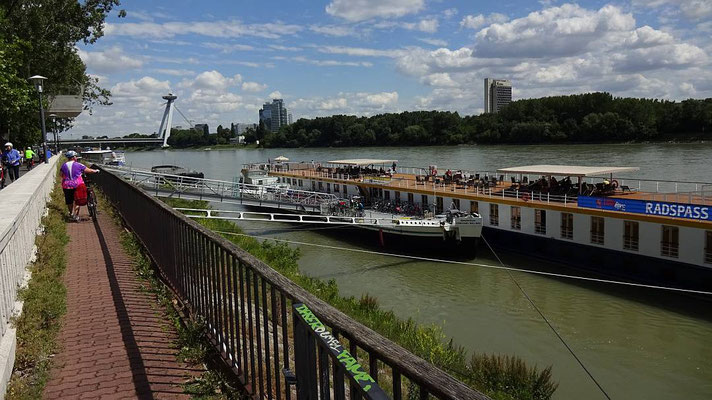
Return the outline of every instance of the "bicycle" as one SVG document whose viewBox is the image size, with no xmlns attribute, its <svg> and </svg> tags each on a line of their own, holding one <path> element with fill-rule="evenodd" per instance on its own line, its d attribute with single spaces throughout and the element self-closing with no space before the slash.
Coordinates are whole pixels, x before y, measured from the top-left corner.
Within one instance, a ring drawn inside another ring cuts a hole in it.
<svg viewBox="0 0 712 400">
<path fill-rule="evenodd" d="M 90 215 L 93 221 L 93 222 L 97 222 L 97 203 L 96 196 L 93 189 L 93 185 L 87 184 L 87 208 Z"/>
<path fill-rule="evenodd" d="M 34 159 L 32 158 L 26 160 L 26 166 L 28 171 L 30 171 L 34 166 Z"/>
</svg>

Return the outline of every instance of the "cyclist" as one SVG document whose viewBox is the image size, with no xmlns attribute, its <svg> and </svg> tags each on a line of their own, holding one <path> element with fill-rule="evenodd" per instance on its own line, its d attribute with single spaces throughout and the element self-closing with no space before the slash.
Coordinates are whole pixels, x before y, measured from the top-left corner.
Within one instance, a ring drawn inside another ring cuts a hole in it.
<svg viewBox="0 0 712 400">
<path fill-rule="evenodd" d="M 69 219 L 78 223 L 80 206 L 75 203 L 75 192 L 80 191 L 86 192 L 86 187 L 82 178 L 82 173 L 90 173 L 88 174 L 98 173 L 99 171 L 87 167 L 77 161 L 77 152 L 69 150 L 66 154 L 68 161 L 63 164 L 60 170 L 62 177 L 62 186 L 65 198 L 65 202 L 69 212 Z"/>
<path fill-rule="evenodd" d="M 29 170 L 33 167 L 34 163 L 34 158 L 36 154 L 32 149 L 31 147 L 27 147 L 27 148 L 24 153 L 26 162 L 27 164 L 27 169 Z"/>
<path fill-rule="evenodd" d="M 21 155 L 17 150 L 13 148 L 13 144 L 11 142 L 7 142 L 4 147 L 5 147 L 2 158 L 3 158 L 3 162 L 7 165 L 11 181 L 13 181 L 19 177 L 19 168 L 21 160 Z"/>
</svg>

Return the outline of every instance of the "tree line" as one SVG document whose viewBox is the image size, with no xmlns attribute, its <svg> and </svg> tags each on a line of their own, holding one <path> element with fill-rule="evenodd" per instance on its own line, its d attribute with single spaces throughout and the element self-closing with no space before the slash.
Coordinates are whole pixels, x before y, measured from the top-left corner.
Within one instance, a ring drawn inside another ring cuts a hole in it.
<svg viewBox="0 0 712 400">
<path fill-rule="evenodd" d="M 39 114 L 39 101 L 37 92 L 28 78 L 34 75 L 41 75 L 47 78 L 44 85 L 43 102 L 46 111 L 48 96 L 60 94 L 78 94 L 82 96 L 85 109 L 90 110 L 94 105 L 109 105 L 110 92 L 98 86 L 98 79 L 86 74 L 86 66 L 77 53 L 77 45 L 92 45 L 102 36 L 106 16 L 120 4 L 119 0 L 96 0 L 88 1 L 66 0 L 55 0 L 51 2 L 41 2 L 30 0 L 0 1 L 0 137 L 4 141 L 11 141 L 19 148 L 41 142 Z M 47 112 L 47 130 L 56 129 L 63 131 L 72 126 L 72 119 L 57 119 L 57 126 L 51 123 Z M 125 16 L 125 12 L 120 10 L 119 17 Z"/>
<path fill-rule="evenodd" d="M 260 128 L 254 135 L 264 147 L 326 147 L 483 144 L 590 143 L 641 141 L 712 139 L 712 99 L 697 100 L 691 99 L 679 102 L 650 99 L 612 97 L 610 93 L 590 93 L 513 101 L 498 113 L 461 117 L 457 112 L 439 111 L 422 111 L 385 114 L 368 117 L 341 115 L 299 120 L 273 133 Z"/>
</svg>

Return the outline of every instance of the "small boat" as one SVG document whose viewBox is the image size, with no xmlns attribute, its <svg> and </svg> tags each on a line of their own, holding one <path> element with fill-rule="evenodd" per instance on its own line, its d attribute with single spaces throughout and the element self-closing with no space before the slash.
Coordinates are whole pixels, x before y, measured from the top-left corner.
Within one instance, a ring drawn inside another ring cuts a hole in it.
<svg viewBox="0 0 712 400">
<path fill-rule="evenodd" d="M 117 151 L 109 149 L 103 150 L 87 150 L 81 152 L 81 157 L 86 161 L 93 163 L 105 165 L 121 166 L 125 165 L 125 156 L 123 151 Z"/>
<path fill-rule="evenodd" d="M 195 178 L 204 178 L 204 174 L 201 172 L 193 170 L 188 170 L 182 167 L 171 165 L 159 165 L 151 168 L 151 172 L 157 173 L 174 175 Z"/>
</svg>

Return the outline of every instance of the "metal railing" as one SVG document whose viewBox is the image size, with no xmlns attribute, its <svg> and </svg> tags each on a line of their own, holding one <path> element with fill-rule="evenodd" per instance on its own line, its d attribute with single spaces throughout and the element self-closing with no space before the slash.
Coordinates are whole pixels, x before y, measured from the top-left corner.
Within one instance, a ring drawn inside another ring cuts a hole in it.
<svg viewBox="0 0 712 400">
<path fill-rule="evenodd" d="M 417 397 L 424 400 L 430 396 L 443 399 L 485 399 L 488 398 L 370 329 L 355 321 L 297 285 L 229 241 L 153 198 L 140 188 L 105 170 L 93 178 L 147 250 L 163 278 L 193 317 L 205 321 L 211 340 L 225 362 L 231 366 L 252 397 L 272 399 L 302 399 L 293 385 L 303 374 L 309 374 L 303 368 L 317 368 L 295 354 L 294 314 L 288 311 L 293 305 L 306 304 L 324 327 L 330 329 L 335 340 L 349 350 L 354 362 L 367 367 L 367 374 L 394 399 Z M 350 399 L 371 398 L 352 381 L 344 378 L 344 372 L 331 357 L 318 363 L 319 370 L 330 376 L 330 382 L 320 398 L 344 399 L 348 389 Z"/>
<path fill-rule="evenodd" d="M 278 204 L 301 205 L 306 207 L 317 208 L 322 204 L 337 201 L 338 197 L 332 194 L 274 186 L 249 184 L 152 172 L 138 169 L 106 167 L 104 169 L 111 171 L 129 181 L 156 192 L 165 192 L 175 195 L 185 194 L 208 198 L 231 199 L 242 201 L 252 201 L 260 203 L 273 203 Z"/>
</svg>

